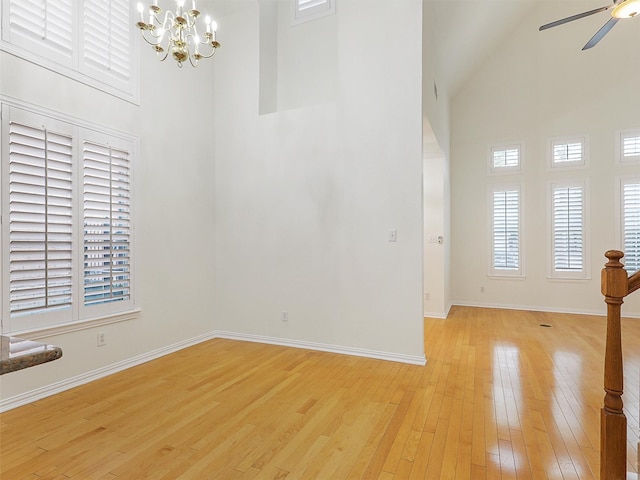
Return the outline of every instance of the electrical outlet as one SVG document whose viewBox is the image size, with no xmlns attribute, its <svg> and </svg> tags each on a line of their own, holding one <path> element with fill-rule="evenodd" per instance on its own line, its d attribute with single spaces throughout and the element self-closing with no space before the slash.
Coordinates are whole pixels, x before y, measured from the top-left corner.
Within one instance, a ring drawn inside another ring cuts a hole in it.
<svg viewBox="0 0 640 480">
<path fill-rule="evenodd" d="M 281 320 L 283 324 L 288 325 L 289 319 L 287 310 L 282 312 Z"/>
<path fill-rule="evenodd" d="M 428 292 L 426 293 L 425 294 L 425 300 L 428 301 L 430 300 L 430 293 Z"/>
<path fill-rule="evenodd" d="M 105 333 L 101 332 L 100 331 L 97 335 L 97 345 L 98 347 L 105 346 L 106 344 L 106 340 Z"/>
</svg>

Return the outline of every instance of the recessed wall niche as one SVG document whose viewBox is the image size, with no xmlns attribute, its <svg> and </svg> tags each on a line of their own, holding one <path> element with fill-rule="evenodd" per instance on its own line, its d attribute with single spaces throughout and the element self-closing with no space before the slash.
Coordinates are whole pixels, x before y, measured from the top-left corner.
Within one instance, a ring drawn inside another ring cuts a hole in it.
<svg viewBox="0 0 640 480">
<path fill-rule="evenodd" d="M 324 16 L 311 21 L 293 24 L 293 0 L 260 0 L 259 6 L 260 40 L 260 60 L 259 113 L 264 114 L 335 101 L 337 96 L 338 75 L 337 14 Z"/>
</svg>

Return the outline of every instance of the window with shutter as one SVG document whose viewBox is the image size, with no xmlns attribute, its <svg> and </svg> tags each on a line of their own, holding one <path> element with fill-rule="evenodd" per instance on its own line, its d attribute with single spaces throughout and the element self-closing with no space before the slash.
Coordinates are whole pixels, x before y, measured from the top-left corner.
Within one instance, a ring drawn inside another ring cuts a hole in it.
<svg viewBox="0 0 640 480">
<path fill-rule="evenodd" d="M 490 147 L 489 164 L 489 171 L 494 174 L 518 172 L 521 168 L 521 147 L 518 143 L 513 145 L 495 145 Z"/>
<path fill-rule="evenodd" d="M 640 130 L 626 130 L 617 132 L 616 153 L 616 162 L 621 165 L 630 164 L 636 164 L 640 163 Z"/>
<path fill-rule="evenodd" d="M 134 35 L 135 2 L 124 0 L 9 0 L 1 3 L 2 25 L 1 49 L 81 82 L 128 100 L 136 101 L 138 94 L 137 76 L 138 42 Z"/>
<path fill-rule="evenodd" d="M 293 17 L 293 23 L 299 23 L 311 20 L 335 13 L 335 4 L 336 0 L 294 0 L 293 3 L 294 8 Z"/>
<path fill-rule="evenodd" d="M 551 168 L 557 169 L 562 168 L 568 168 L 583 167 L 587 165 L 587 141 L 586 137 L 554 139 L 549 141 L 550 151 L 549 155 Z"/>
<path fill-rule="evenodd" d="M 130 204 L 129 153 L 123 150 L 85 140 L 83 149 L 84 187 L 83 205 L 84 209 L 84 303 L 90 305 L 129 299 L 130 293 Z"/>
<path fill-rule="evenodd" d="M 584 183 L 572 183 L 570 184 L 553 184 L 551 194 L 551 223 L 552 245 L 552 276 L 556 277 L 577 278 L 584 278 L 586 274 L 586 237 L 585 220 L 586 216 L 585 187 Z"/>
<path fill-rule="evenodd" d="M 11 315 L 51 309 L 69 308 L 72 299 L 72 136 L 36 126 L 11 121 L 9 125 L 9 249 L 10 292 L 9 297 Z"/>
<path fill-rule="evenodd" d="M 522 276 L 521 252 L 520 203 L 520 186 L 500 186 L 492 188 L 490 194 L 491 212 L 491 274 L 499 276 Z"/>
<path fill-rule="evenodd" d="M 640 179 L 636 178 L 634 179 L 623 179 L 621 192 L 622 232 L 624 258 L 625 268 L 632 273 L 640 270 Z"/>
<path fill-rule="evenodd" d="M 12 105 L 2 104 L 2 132 L 0 145 L 2 153 L 2 215 L 9 220 L 2 223 L 2 264 L 9 268 L 2 268 L 2 330 L 11 333 L 49 329 L 74 329 L 73 325 L 87 321 L 108 323 L 135 316 L 132 262 L 133 229 L 132 224 L 132 161 L 134 142 L 132 138 L 105 132 L 78 120 L 57 118 L 55 112 L 39 113 L 21 108 L 21 103 L 13 101 Z"/>
</svg>

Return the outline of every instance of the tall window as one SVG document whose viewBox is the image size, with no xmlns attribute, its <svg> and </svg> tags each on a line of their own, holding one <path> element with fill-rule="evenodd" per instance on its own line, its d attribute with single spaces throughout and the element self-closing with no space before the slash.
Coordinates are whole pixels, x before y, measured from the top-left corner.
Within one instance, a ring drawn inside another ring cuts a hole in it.
<svg viewBox="0 0 640 480">
<path fill-rule="evenodd" d="M 490 192 L 491 214 L 491 265 L 490 274 L 500 276 L 522 276 L 521 247 L 521 230 L 520 221 L 521 215 L 520 186 L 500 186 L 492 188 Z"/>
<path fill-rule="evenodd" d="M 138 51 L 139 39 L 134 27 L 135 3 L 126 0 L 4 0 L 0 8 L 2 31 L 0 49 L 4 50 L 64 75 L 126 99 L 136 101 L 138 93 L 137 78 Z"/>
<path fill-rule="evenodd" d="M 15 106 L 2 105 L 2 177 L 7 179 L 2 186 L 3 215 L 10 220 L 2 223 L 3 267 L 3 330 L 10 333 L 61 325 L 132 310 L 134 305 L 132 284 L 131 163 L 134 143 L 132 139 L 100 131 L 94 127 L 24 110 Z"/>
<path fill-rule="evenodd" d="M 640 178 L 633 179 L 623 179 L 621 182 L 621 206 L 622 248 L 625 254 L 624 260 L 626 271 L 633 272 L 640 270 Z"/>
<path fill-rule="evenodd" d="M 551 224 L 552 246 L 552 267 L 551 276 L 569 278 L 583 278 L 587 277 L 586 252 L 586 190 L 584 182 L 574 182 L 570 183 L 551 183 Z"/>
</svg>

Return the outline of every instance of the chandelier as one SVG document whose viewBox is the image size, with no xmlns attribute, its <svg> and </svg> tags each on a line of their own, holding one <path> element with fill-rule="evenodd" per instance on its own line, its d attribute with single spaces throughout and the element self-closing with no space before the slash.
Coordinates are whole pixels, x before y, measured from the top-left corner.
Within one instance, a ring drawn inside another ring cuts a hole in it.
<svg viewBox="0 0 640 480">
<path fill-rule="evenodd" d="M 148 6 L 148 22 L 145 22 L 145 9 L 142 3 L 138 3 L 138 10 L 140 18 L 136 25 L 141 31 L 143 39 L 152 46 L 160 61 L 164 61 L 170 54 L 180 68 L 187 59 L 192 66 L 197 66 L 199 59 L 212 57 L 220 46 L 216 39 L 217 24 L 207 15 L 204 20 L 205 30 L 201 36 L 198 32 L 196 23 L 201 14 L 196 8 L 196 0 L 192 0 L 192 7 L 189 11 L 184 8 L 185 0 L 175 0 L 176 5 L 175 12 L 170 10 L 166 11 L 162 20 L 162 10 L 158 5 L 158 1 L 154 0 L 152 4 Z"/>
</svg>

